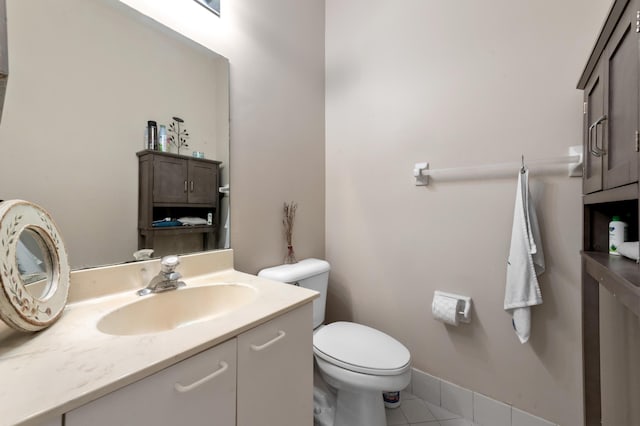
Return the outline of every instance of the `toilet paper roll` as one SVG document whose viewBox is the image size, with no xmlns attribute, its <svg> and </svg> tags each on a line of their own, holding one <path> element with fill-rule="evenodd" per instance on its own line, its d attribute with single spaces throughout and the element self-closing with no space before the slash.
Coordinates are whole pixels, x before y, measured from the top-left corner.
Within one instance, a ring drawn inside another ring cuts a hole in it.
<svg viewBox="0 0 640 426">
<path fill-rule="evenodd" d="M 460 300 L 437 294 L 435 294 L 432 305 L 432 312 L 434 318 L 445 323 L 456 326 L 458 325 L 458 304 Z"/>
</svg>

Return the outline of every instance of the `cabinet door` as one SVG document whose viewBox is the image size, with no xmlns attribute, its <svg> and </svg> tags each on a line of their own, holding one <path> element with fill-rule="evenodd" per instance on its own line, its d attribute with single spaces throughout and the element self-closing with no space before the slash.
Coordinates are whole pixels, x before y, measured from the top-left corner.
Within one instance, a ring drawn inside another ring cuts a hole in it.
<svg viewBox="0 0 640 426">
<path fill-rule="evenodd" d="M 65 426 L 118 426 L 200 425 L 235 426 L 236 358 L 236 339 L 232 340 L 187 359 L 153 375 L 132 384 L 96 400 L 70 412 L 65 415 Z"/>
<path fill-rule="evenodd" d="M 62 426 L 63 424 L 62 418 L 63 417 L 59 416 L 53 419 L 39 423 L 39 426 Z"/>
<path fill-rule="evenodd" d="M 603 103 L 604 89 L 604 83 L 601 72 L 602 68 L 598 66 L 586 87 L 584 93 L 585 108 L 584 113 L 584 154 L 583 193 L 586 194 L 602 190 L 602 154 L 601 150 L 604 133 L 602 130 L 602 125 L 596 125 L 597 121 L 603 117 L 604 113 Z"/>
<path fill-rule="evenodd" d="M 305 305 L 238 336 L 238 355 L 237 426 L 311 426 L 313 422 L 313 364 L 312 341 L 312 302 Z"/>
<path fill-rule="evenodd" d="M 636 11 L 634 6 L 635 2 L 630 2 L 618 23 L 604 51 L 603 65 L 606 79 L 605 104 L 606 123 L 605 152 L 603 156 L 604 178 L 604 188 L 608 189 L 638 181 L 638 156 L 636 142 L 638 127 L 638 102 L 639 54 L 638 35 L 635 31 L 636 25 Z"/>
<path fill-rule="evenodd" d="M 154 160 L 153 199 L 154 203 L 186 203 L 188 191 L 188 171 L 187 160 L 178 158 L 155 155 Z"/>
<path fill-rule="evenodd" d="M 189 188 L 188 199 L 189 203 L 215 204 L 218 191 L 217 178 L 217 171 L 218 169 L 216 164 L 201 162 L 189 160 Z"/>
</svg>

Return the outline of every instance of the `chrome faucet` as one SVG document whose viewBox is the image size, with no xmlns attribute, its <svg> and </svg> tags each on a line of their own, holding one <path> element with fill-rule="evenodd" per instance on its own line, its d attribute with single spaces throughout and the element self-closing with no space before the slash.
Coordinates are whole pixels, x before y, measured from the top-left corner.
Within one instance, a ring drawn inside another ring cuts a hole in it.
<svg viewBox="0 0 640 426">
<path fill-rule="evenodd" d="M 153 293 L 158 293 L 177 289 L 186 285 L 183 281 L 178 281 L 182 276 L 179 272 L 174 271 L 180 262 L 177 255 L 169 255 L 171 256 L 166 256 L 161 259 L 161 272 L 153 278 L 146 287 L 136 292 L 140 296 L 147 295 Z"/>
</svg>

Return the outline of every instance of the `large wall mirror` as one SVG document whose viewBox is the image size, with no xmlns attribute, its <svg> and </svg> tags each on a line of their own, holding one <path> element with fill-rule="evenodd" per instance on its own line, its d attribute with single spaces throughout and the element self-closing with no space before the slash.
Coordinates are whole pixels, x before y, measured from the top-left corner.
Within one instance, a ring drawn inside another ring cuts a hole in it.
<svg viewBox="0 0 640 426">
<path fill-rule="evenodd" d="M 202 151 L 206 158 L 221 161 L 220 187 L 229 183 L 229 64 L 225 58 L 187 39 L 116 0 L 29 0 L 7 0 L 10 75 L 0 130 L 0 199 L 25 199 L 43 206 L 54 218 L 64 238 L 72 269 L 129 261 L 138 246 L 138 159 L 135 153 L 143 149 L 145 127 L 149 119 L 168 126 L 175 115 L 182 118 L 190 136 L 188 153 Z M 219 210 L 219 230 L 214 247 L 224 248 L 229 197 L 223 196 Z M 203 243 L 185 241 L 180 251 L 199 250 Z"/>
</svg>

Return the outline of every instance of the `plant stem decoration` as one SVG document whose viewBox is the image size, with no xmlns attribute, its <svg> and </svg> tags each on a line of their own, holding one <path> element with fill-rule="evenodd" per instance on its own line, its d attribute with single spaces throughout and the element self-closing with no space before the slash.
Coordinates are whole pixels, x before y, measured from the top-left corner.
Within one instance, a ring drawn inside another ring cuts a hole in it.
<svg viewBox="0 0 640 426">
<path fill-rule="evenodd" d="M 183 148 L 187 149 L 189 148 L 187 140 L 190 137 L 186 129 L 180 127 L 184 120 L 179 117 L 172 117 L 173 121 L 170 125 L 168 131 L 171 135 L 169 137 L 169 142 L 177 148 L 177 153 L 180 154 L 180 149 Z"/>
<path fill-rule="evenodd" d="M 297 204 L 293 202 L 289 203 L 284 202 L 284 207 L 284 219 L 283 219 L 284 231 L 287 244 L 287 254 L 284 261 L 285 264 L 293 264 L 297 263 L 294 250 L 292 244 L 292 235 L 295 215 L 297 208 Z"/>
</svg>

